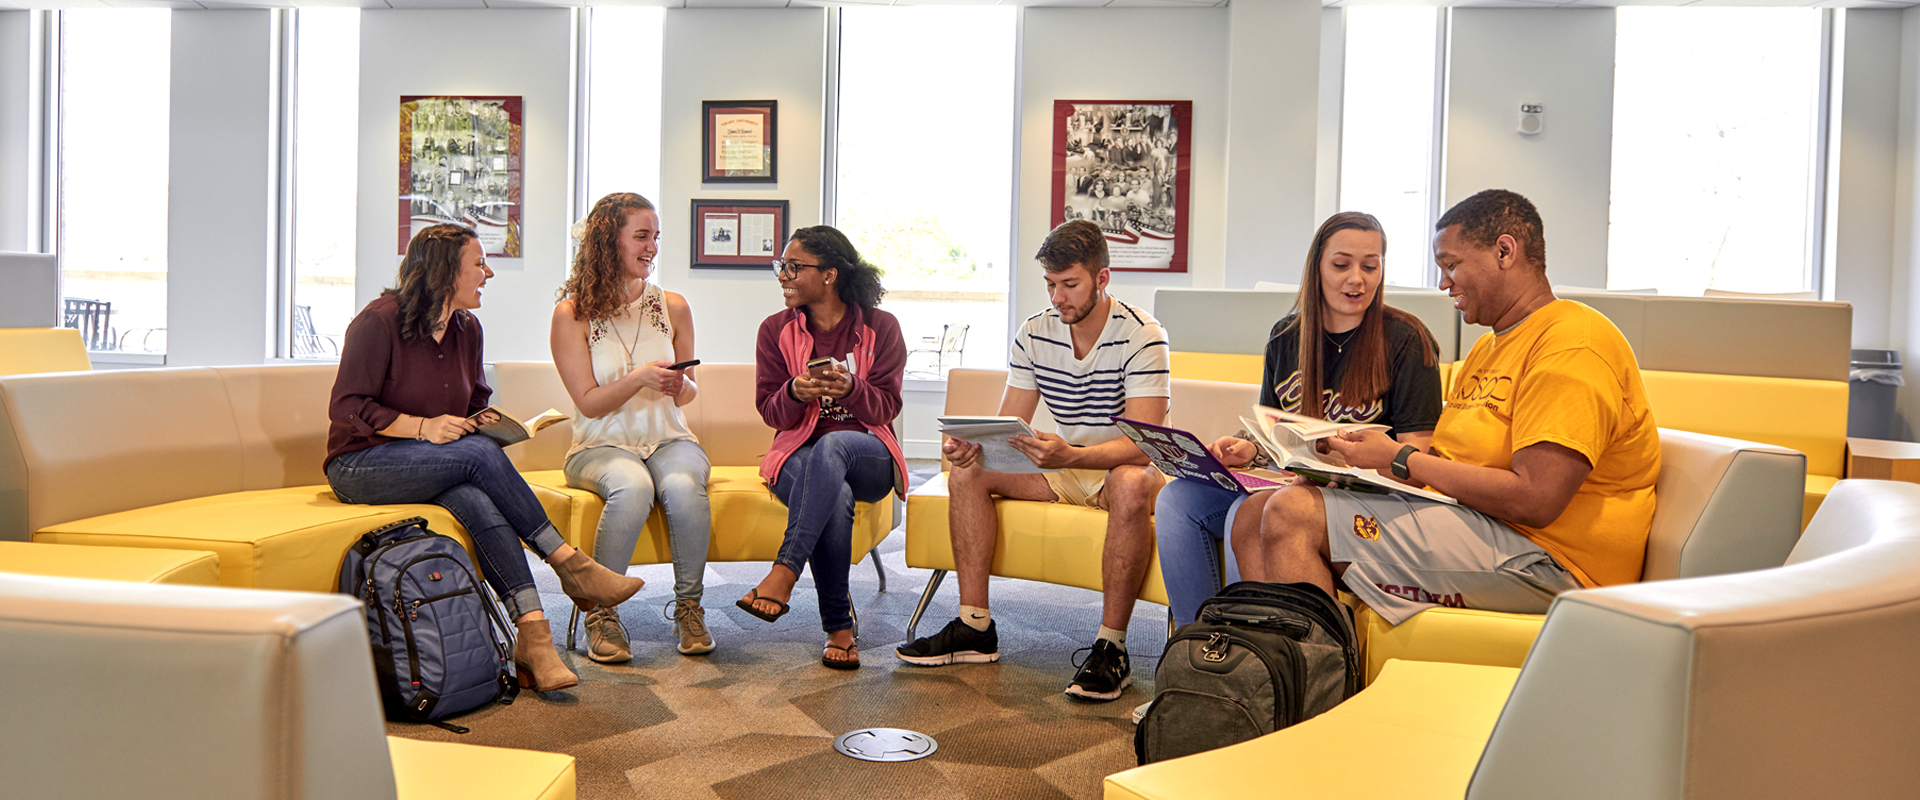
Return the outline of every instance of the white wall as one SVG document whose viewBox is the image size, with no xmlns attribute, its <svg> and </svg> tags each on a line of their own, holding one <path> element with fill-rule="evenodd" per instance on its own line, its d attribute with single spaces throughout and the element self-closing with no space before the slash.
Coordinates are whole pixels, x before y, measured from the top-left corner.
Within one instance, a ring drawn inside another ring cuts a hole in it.
<svg viewBox="0 0 1920 800">
<path fill-rule="evenodd" d="M 277 38 L 270 10 L 179 10 L 172 13 L 167 292 L 168 366 L 194 366 L 263 363 L 272 353 L 275 321 L 272 264 L 278 208 L 271 184 L 277 158 Z"/>
<path fill-rule="evenodd" d="M 393 284 L 401 250 L 398 239 L 399 98 L 404 95 L 517 95 L 523 98 L 523 259 L 488 258 L 496 276 L 488 282 L 478 314 L 485 327 L 485 357 L 489 360 L 549 360 L 548 329 L 556 292 L 567 274 L 567 232 L 572 221 L 570 185 L 574 11 L 570 9 L 368 10 L 361 13 L 361 81 L 356 300 L 362 306 Z"/>
<path fill-rule="evenodd" d="M 1833 219 L 1835 262 L 1827 266 L 1833 274 L 1834 298 L 1853 304 L 1852 340 L 1856 348 L 1890 348 L 1891 287 L 1894 264 L 1894 202 L 1899 143 L 1901 30 L 1899 10 L 1848 9 L 1846 13 L 1842 94 L 1834 99 L 1842 116 L 1841 136 L 1829 145 L 1839 147 L 1837 196 L 1830 198 L 1828 213 Z"/>
<path fill-rule="evenodd" d="M 1534 202 L 1545 222 L 1549 274 L 1555 284 L 1606 287 L 1609 220 L 1615 14 L 1612 9 L 1540 9 L 1462 8 L 1452 12 L 1443 209 L 1481 190 L 1499 188 L 1520 192 Z M 1519 105 L 1525 101 L 1545 104 L 1545 124 L 1543 132 L 1529 137 L 1516 132 Z"/>
<path fill-rule="evenodd" d="M 1911 318 L 1920 307 L 1920 281 L 1914 281 L 1916 267 L 1920 265 L 1920 238 L 1915 235 L 1920 226 L 1920 210 L 1915 207 L 1916 189 L 1920 189 L 1920 160 L 1915 157 L 1915 147 L 1920 144 L 1920 8 L 1900 11 L 1901 46 L 1898 65 L 1897 140 L 1894 180 L 1894 246 L 1889 291 L 1890 298 L 1888 340 L 1892 348 L 1902 350 L 1905 364 L 1903 375 L 1906 385 L 1898 391 L 1898 405 L 1910 440 L 1913 423 L 1920 418 L 1920 328 Z"/>
<path fill-rule="evenodd" d="M 663 252 L 655 262 L 661 285 L 686 297 L 695 317 L 698 356 L 712 363 L 752 363 L 759 321 L 783 308 L 779 286 L 769 268 L 692 270 L 691 201 L 696 198 L 743 199 L 783 199 L 789 202 L 789 231 L 821 223 L 822 132 L 825 80 L 826 10 L 818 9 L 668 9 L 665 21 L 661 195 L 658 201 L 664 234 Z M 702 184 L 701 179 L 701 102 L 707 100 L 777 100 L 778 184 Z"/>
<path fill-rule="evenodd" d="M 1228 11 L 1227 115 L 1223 284 L 1194 283 L 1198 286 L 1220 285 L 1251 289 L 1257 281 L 1272 280 L 1278 253 L 1304 253 L 1317 226 L 1316 209 L 1321 134 L 1328 130 L 1321 122 L 1323 10 L 1318 0 L 1271 0 L 1231 4 Z"/>
<path fill-rule="evenodd" d="M 1026 8 L 1022 44 L 1020 174 L 1013 298 L 1014 318 L 1021 321 L 1047 307 L 1043 273 L 1033 257 L 1050 228 L 1052 113 L 1054 99 L 1193 100 L 1190 201 L 1182 223 L 1192 225 L 1188 235 L 1189 272 L 1182 274 L 1114 272 L 1110 293 L 1149 310 L 1156 286 L 1217 287 L 1224 285 L 1225 173 L 1229 31 L 1227 8 L 1198 10 Z M 1299 200 L 1310 214 L 1313 165 L 1312 124 L 1307 125 L 1307 141 L 1294 156 L 1304 160 L 1307 182 Z M 1090 55 L 1106 47 L 1123 47 L 1132 55 L 1122 58 L 1097 58 Z M 1309 94 L 1303 105 L 1310 115 L 1315 103 Z M 1317 13 L 1311 37 L 1317 37 Z M 1169 332 L 1177 346 L 1179 332 Z"/>
<path fill-rule="evenodd" d="M 18 10 L 0 10 L 0 251 L 27 251 L 30 246 L 28 224 L 35 183 L 29 180 L 31 150 L 38 142 L 31 125 L 33 84 L 38 75 L 33 63 L 40 54 L 32 39 L 39 26 L 31 25 L 31 16 L 42 12 Z"/>
</svg>

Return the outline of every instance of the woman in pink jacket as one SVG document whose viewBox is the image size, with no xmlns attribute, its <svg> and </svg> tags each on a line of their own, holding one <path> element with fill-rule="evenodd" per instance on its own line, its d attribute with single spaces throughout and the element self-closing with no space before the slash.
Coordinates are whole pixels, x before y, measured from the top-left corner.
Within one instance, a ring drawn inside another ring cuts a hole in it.
<svg viewBox="0 0 1920 800">
<path fill-rule="evenodd" d="M 764 420 L 778 432 L 763 461 L 760 474 L 790 511 L 784 542 L 768 575 L 736 605 L 767 622 L 783 615 L 802 566 L 811 562 L 827 644 L 821 662 L 835 670 L 859 667 L 848 588 L 854 503 L 880 501 L 892 490 L 904 495 L 906 464 L 891 425 L 901 408 L 905 345 L 895 316 L 876 308 L 884 294 L 879 269 L 864 261 L 843 233 L 827 225 L 799 229 L 773 267 L 781 283 L 786 309 L 763 320 L 758 333 L 756 404 Z M 808 364 L 824 357 L 836 363 L 810 369 Z"/>
</svg>

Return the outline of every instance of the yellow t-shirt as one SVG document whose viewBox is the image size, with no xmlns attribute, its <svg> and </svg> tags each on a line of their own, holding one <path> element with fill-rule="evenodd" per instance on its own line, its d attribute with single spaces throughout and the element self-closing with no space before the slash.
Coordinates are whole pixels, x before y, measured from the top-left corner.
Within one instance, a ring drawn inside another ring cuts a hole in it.
<svg viewBox="0 0 1920 800">
<path fill-rule="evenodd" d="M 1655 484 L 1660 466 L 1660 444 L 1634 354 L 1618 329 L 1607 318 L 1580 302 L 1556 299 L 1503 334 L 1484 334 L 1455 372 L 1433 440 L 1434 452 L 1454 461 L 1510 470 L 1515 451 L 1542 442 L 1552 442 L 1579 452 L 1593 467 L 1560 517 L 1544 528 L 1507 523 L 1549 552 L 1586 587 L 1634 582 L 1640 578 L 1655 501 Z"/>
</svg>

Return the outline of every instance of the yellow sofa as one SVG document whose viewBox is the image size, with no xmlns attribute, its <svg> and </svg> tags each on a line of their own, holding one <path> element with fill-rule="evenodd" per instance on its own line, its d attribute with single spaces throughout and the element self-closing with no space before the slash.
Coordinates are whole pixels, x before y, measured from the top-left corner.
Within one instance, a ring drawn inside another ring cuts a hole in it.
<svg viewBox="0 0 1920 800">
<path fill-rule="evenodd" d="M 1920 783 L 1920 734 L 1910 722 L 1920 711 L 1920 694 L 1910 677 L 1920 658 L 1920 485 L 1848 479 L 1837 485 L 1783 566 L 1749 572 L 1572 592 L 1555 599 L 1536 649 L 1521 668 L 1393 661 L 1369 688 L 1325 714 L 1253 741 L 1117 773 L 1105 779 L 1107 800 L 1243 797 L 1338 797 L 1365 800 L 1530 798 L 1676 800 L 1683 798 L 1907 798 Z"/>
<path fill-rule="evenodd" d="M 0 376 L 49 372 L 90 371 L 92 365 L 79 330 L 61 328 L 0 328 Z"/>
<path fill-rule="evenodd" d="M 134 797 L 164 800 L 215 798 L 302 798 L 306 800 L 569 800 L 575 796 L 575 759 L 561 754 L 386 737 L 361 604 L 344 595 L 132 583 L 0 574 L 0 639 L 7 653 L 0 661 L 0 707 L 0 772 L 9 798 Z"/>
<path fill-rule="evenodd" d="M 217 555 L 213 552 L 119 547 L 95 547 L 27 542 L 0 541 L 0 572 L 19 574 L 188 585 L 217 585 L 219 575 Z"/>
<path fill-rule="evenodd" d="M 326 406 L 336 369 L 332 364 L 118 371 L 0 378 L 0 540 L 209 551 L 217 554 L 222 586 L 330 591 L 345 547 L 365 531 L 411 516 L 424 516 L 434 530 L 453 536 L 471 549 L 464 530 L 446 510 L 427 504 L 373 506 L 340 504 L 325 484 Z M 785 510 L 743 462 L 755 464 L 772 435 L 752 409 L 751 365 L 701 366 L 702 398 L 687 407 L 689 422 L 714 456 L 714 560 L 771 560 L 784 530 Z M 600 509 L 598 497 L 566 487 L 557 470 L 571 430 L 565 423 L 510 451 L 565 540 L 590 552 Z M 499 365 L 496 402 L 515 411 L 571 407 L 550 364 Z M 865 509 L 856 533 L 856 557 L 862 556 L 892 528 L 891 502 Z M 668 561 L 664 528 L 656 520 L 636 555 L 637 564 Z"/>
</svg>

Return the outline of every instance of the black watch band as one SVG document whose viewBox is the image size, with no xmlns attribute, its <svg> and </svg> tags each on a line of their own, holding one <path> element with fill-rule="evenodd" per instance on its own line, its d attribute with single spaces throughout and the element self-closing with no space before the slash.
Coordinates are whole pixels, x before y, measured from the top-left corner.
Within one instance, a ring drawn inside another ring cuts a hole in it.
<svg viewBox="0 0 1920 800">
<path fill-rule="evenodd" d="M 1391 463 L 1391 472 L 1394 477 L 1403 480 L 1410 480 L 1409 466 L 1407 462 L 1411 455 L 1418 452 L 1418 448 L 1412 445 L 1405 445 L 1400 450 Z"/>
</svg>

